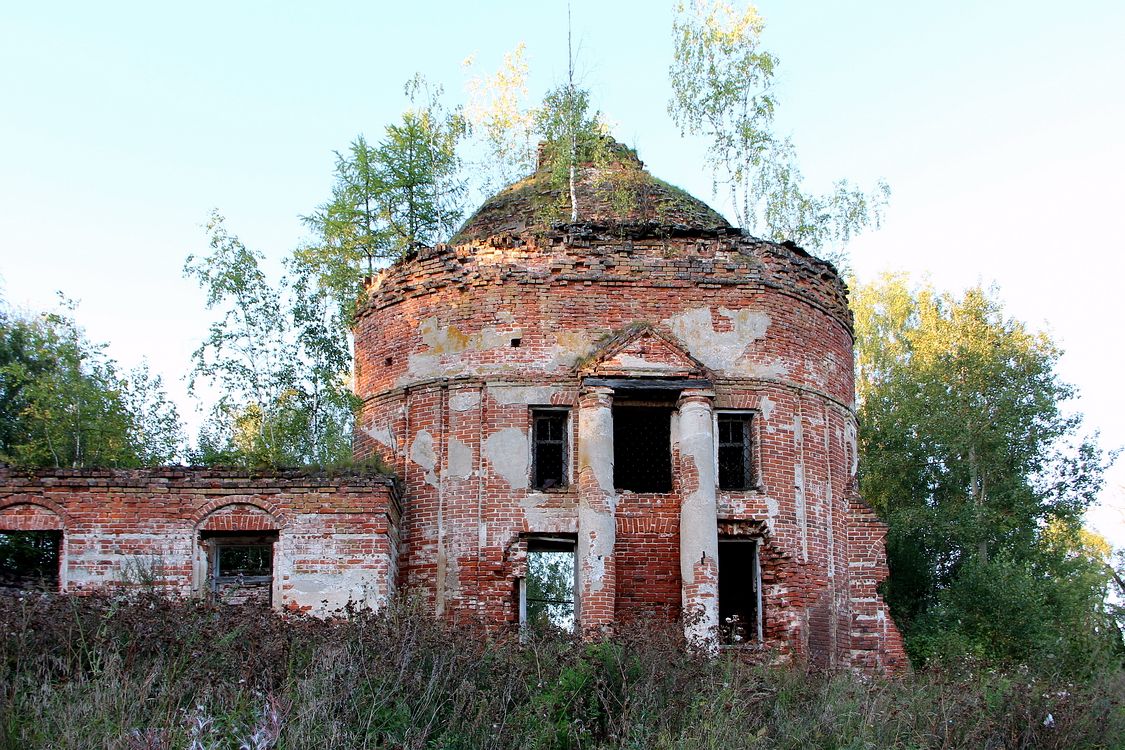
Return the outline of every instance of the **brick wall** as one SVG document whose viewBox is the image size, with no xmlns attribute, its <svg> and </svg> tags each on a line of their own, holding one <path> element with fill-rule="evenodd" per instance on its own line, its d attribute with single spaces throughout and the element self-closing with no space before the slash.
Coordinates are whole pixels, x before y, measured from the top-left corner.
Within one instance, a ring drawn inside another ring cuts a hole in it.
<svg viewBox="0 0 1125 750">
<path fill-rule="evenodd" d="M 186 596 L 208 590 L 208 569 L 200 535 L 241 532 L 275 534 L 272 599 L 275 606 L 328 613 L 351 601 L 361 606 L 377 606 L 394 591 L 397 567 L 397 507 L 389 480 L 382 476 L 336 475 L 290 472 L 262 475 L 222 470 L 172 467 L 143 470 L 51 470 L 19 471 L 0 467 L 0 531 L 57 529 L 63 532 L 59 587 L 70 592 L 149 581 L 163 591 Z"/>
</svg>

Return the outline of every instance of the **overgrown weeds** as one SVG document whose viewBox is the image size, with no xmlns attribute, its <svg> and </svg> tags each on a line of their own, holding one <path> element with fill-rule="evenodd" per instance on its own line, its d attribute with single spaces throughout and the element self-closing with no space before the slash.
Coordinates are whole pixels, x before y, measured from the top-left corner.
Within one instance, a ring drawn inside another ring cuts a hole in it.
<svg viewBox="0 0 1125 750">
<path fill-rule="evenodd" d="M 144 597 L 130 601 L 99 597 L 70 598 L 38 595 L 0 599 L 0 748 L 110 748 L 124 750 L 314 748 L 533 748 L 545 750 L 592 748 L 1117 748 L 1125 746 L 1125 673 L 1105 671 L 1077 685 L 1025 671 L 926 672 L 891 681 L 749 665 L 730 657 L 711 659 L 690 652 L 670 626 L 645 622 L 626 629 L 613 639 L 592 643 L 545 635 L 525 640 L 434 620 L 405 602 L 376 614 L 356 613 L 333 623 L 253 609 Z"/>
</svg>

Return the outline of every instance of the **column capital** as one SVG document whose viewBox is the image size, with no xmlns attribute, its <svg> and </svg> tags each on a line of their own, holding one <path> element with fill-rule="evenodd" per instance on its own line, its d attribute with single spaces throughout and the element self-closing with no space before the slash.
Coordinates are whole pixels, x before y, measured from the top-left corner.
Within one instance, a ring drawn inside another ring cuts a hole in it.
<svg viewBox="0 0 1125 750">
<path fill-rule="evenodd" d="M 591 405 L 595 404 L 605 406 L 612 406 L 614 390 L 610 387 L 606 386 L 595 386 L 591 385 L 582 387 L 579 393 L 580 406 L 584 402 L 592 402 Z"/>
<path fill-rule="evenodd" d="M 679 398 L 677 402 L 677 408 L 683 408 L 685 405 L 693 403 L 699 404 L 708 408 L 713 408 L 714 399 L 716 395 L 714 390 L 707 388 L 688 388 L 682 390 Z"/>
</svg>

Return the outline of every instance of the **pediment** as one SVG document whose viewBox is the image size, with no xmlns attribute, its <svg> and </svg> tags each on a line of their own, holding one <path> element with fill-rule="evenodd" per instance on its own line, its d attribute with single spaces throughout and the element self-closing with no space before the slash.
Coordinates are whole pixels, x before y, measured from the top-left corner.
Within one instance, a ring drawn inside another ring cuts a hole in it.
<svg viewBox="0 0 1125 750">
<path fill-rule="evenodd" d="M 649 325 L 631 327 L 613 337 L 592 354 L 578 369 L 579 375 L 601 377 L 696 378 L 709 377 L 706 368 L 697 360 L 683 350 L 678 343 Z"/>
</svg>

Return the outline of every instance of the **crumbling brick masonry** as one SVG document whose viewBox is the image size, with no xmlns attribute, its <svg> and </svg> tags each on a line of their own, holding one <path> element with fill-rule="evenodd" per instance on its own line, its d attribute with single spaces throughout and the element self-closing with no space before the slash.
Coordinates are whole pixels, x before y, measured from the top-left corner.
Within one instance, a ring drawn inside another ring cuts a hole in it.
<svg viewBox="0 0 1125 750">
<path fill-rule="evenodd" d="M 616 164 L 580 169 L 577 199 L 581 223 L 560 223 L 570 199 L 544 168 L 489 200 L 448 245 L 421 248 L 370 280 L 355 325 L 356 394 L 363 400 L 354 441 L 358 459 L 378 454 L 397 473 L 398 489 L 384 477 L 287 473 L 261 477 L 203 469 L 0 472 L 0 532 L 35 532 L 58 549 L 58 587 L 68 591 L 141 579 L 175 592 L 329 613 L 349 601 L 376 607 L 397 590 L 418 595 L 438 617 L 480 620 L 500 629 L 549 625 L 597 634 L 633 618 L 683 619 L 688 637 L 705 644 L 778 654 L 820 666 L 885 671 L 905 666 L 901 639 L 876 588 L 885 577 L 884 527 L 857 495 L 852 321 L 845 288 L 834 268 L 792 245 L 757 240 L 733 228 L 703 203 L 649 176 L 635 155 L 620 147 Z"/>
</svg>

